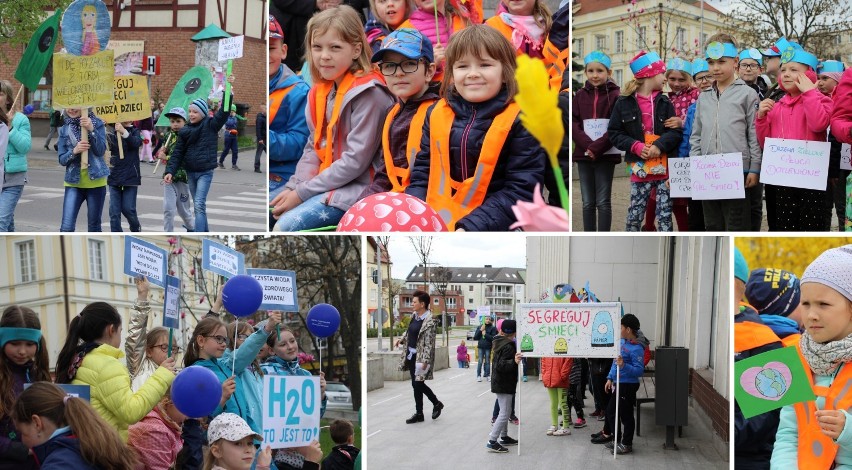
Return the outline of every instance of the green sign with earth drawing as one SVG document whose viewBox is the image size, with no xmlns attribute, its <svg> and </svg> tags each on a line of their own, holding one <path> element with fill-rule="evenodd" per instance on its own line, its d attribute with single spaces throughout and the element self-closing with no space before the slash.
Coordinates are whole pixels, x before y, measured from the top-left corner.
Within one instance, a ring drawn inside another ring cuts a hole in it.
<svg viewBox="0 0 852 470">
<path fill-rule="evenodd" d="M 735 362 L 735 399 L 746 419 L 790 404 L 815 400 L 815 397 L 806 372 L 794 345 L 770 351 Z"/>
</svg>

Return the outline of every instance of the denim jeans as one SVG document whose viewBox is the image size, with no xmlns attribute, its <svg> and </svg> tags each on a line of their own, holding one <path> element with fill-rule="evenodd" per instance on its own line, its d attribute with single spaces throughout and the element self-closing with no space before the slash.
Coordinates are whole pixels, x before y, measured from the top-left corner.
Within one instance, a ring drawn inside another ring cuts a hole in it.
<svg viewBox="0 0 852 470">
<path fill-rule="evenodd" d="M 18 186 L 4 187 L 0 193 L 0 232 L 14 232 L 14 212 L 23 190 L 24 186 L 19 184 Z"/>
<path fill-rule="evenodd" d="M 458 360 L 458 364 L 460 369 L 465 368 L 465 361 L 461 360 Z"/>
<path fill-rule="evenodd" d="M 484 364 L 485 373 L 484 376 L 489 378 L 490 374 L 490 365 L 491 349 L 482 348 L 478 348 L 479 354 L 479 358 L 477 368 L 477 377 L 482 377 L 481 373 Z"/>
<path fill-rule="evenodd" d="M 615 162 L 601 161 L 578 161 L 577 165 L 583 205 L 583 231 L 610 231 L 612 218 L 611 197 Z"/>
<path fill-rule="evenodd" d="M 237 137 L 226 132 L 224 139 L 224 147 L 219 159 L 219 164 L 222 165 L 229 151 L 232 152 L 232 166 L 236 166 L 238 156 L 238 152 Z"/>
<path fill-rule="evenodd" d="M 327 193 L 323 193 L 310 198 L 281 216 L 275 225 L 275 231 L 291 232 L 323 227 L 337 224 L 346 211 L 326 205 L 323 201 Z"/>
<path fill-rule="evenodd" d="M 115 186 L 109 185 L 110 196 L 109 215 L 111 232 L 122 232 L 122 224 L 121 220 L 122 214 L 127 219 L 129 226 L 131 232 L 141 232 L 141 227 L 136 210 L 136 202 L 138 186 Z"/>
<path fill-rule="evenodd" d="M 190 191 L 194 202 L 195 222 L 195 232 L 208 232 L 209 230 L 206 212 L 206 200 L 212 181 L 214 170 L 208 170 L 200 172 L 187 172 Z"/>
<path fill-rule="evenodd" d="M 87 205 L 88 232 L 102 232 L 101 228 L 102 212 L 105 201 L 106 193 L 106 186 L 86 189 L 73 187 L 65 187 L 65 191 L 60 231 L 63 232 L 75 232 L 77 215 L 84 201 Z"/>
</svg>

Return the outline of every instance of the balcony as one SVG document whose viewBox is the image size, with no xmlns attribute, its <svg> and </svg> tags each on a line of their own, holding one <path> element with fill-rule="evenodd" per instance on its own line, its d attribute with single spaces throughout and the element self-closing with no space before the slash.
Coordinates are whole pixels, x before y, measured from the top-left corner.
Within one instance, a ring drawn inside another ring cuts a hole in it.
<svg viewBox="0 0 852 470">
<path fill-rule="evenodd" d="M 512 291 L 486 290 L 484 294 L 486 298 L 506 298 L 510 299 L 514 297 Z"/>
</svg>

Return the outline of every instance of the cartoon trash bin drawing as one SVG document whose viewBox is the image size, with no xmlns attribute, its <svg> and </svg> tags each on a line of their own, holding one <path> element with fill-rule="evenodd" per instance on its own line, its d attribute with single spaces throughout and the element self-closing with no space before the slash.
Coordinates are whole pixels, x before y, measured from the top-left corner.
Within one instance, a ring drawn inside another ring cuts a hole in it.
<svg viewBox="0 0 852 470">
<path fill-rule="evenodd" d="M 528 334 L 524 334 L 524 335 L 521 342 L 521 352 L 533 352 L 534 348 L 533 341 L 530 335 Z"/>
<path fill-rule="evenodd" d="M 593 322 L 591 346 L 594 347 L 612 347 L 615 342 L 615 331 L 612 323 L 610 311 L 599 311 L 596 315 Z"/>
</svg>

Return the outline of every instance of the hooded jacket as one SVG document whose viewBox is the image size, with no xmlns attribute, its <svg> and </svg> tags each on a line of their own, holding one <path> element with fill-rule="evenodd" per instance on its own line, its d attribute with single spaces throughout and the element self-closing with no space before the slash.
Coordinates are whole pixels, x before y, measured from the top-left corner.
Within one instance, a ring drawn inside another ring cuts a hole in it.
<svg viewBox="0 0 852 470">
<path fill-rule="evenodd" d="M 218 165 L 217 155 L 218 133 L 225 123 L 229 115 L 221 106 L 213 117 L 204 116 L 202 120 L 195 124 L 188 122 L 178 133 L 179 138 L 167 163 L 166 173 L 174 175 L 181 165 L 188 172 L 202 172 L 215 169 Z M 230 102 L 234 102 L 232 96 Z"/>
<path fill-rule="evenodd" d="M 457 222 L 455 226 L 470 231 L 506 231 L 517 220 L 511 208 L 518 200 L 532 202 L 534 185 L 543 183 L 546 160 L 546 155 L 536 139 L 524 128 L 518 116 L 513 123 L 499 156 L 483 203 Z M 494 99 L 479 103 L 470 103 L 454 92 L 447 100 L 455 115 L 451 126 L 449 139 L 450 165 L 450 177 L 457 182 L 474 175 L 486 133 L 490 128 L 496 116 L 502 112 L 511 101 L 504 87 Z M 414 166 L 411 172 L 411 184 L 405 192 L 425 201 L 429 182 L 431 152 L 430 131 L 431 108 L 425 121 L 420 151 L 416 156 Z"/>
<path fill-rule="evenodd" d="M 308 140 L 309 130 L 305 114 L 305 110 L 307 106 L 307 98 L 310 87 L 286 65 L 282 64 L 279 68 L 278 72 L 269 79 L 269 91 L 270 95 L 277 91 L 285 88 L 292 87 L 284 99 L 276 114 L 272 116 L 269 125 L 269 141 L 267 147 L 269 158 L 269 169 L 270 175 L 277 175 L 286 183 L 295 172 L 296 165 L 300 158 Z"/>
<path fill-rule="evenodd" d="M 629 340 L 622 338 L 620 342 L 620 354 L 623 360 L 623 366 L 620 372 L 620 376 L 617 375 L 617 365 L 614 360 L 608 375 L 606 378 L 616 384 L 619 378 L 621 383 L 638 383 L 640 378 L 644 372 L 644 353 L 645 347 L 637 340 Z"/>
<path fill-rule="evenodd" d="M 312 119 L 307 119 L 310 133 L 303 153 L 296 166 L 295 173 L 284 187 L 295 191 L 301 200 L 305 201 L 319 194 L 325 194 L 323 202 L 327 205 L 345 211 L 353 205 L 370 182 L 382 159 L 381 148 L 382 123 L 394 99 L 378 76 L 367 82 L 353 87 L 348 91 L 342 101 L 339 118 L 332 134 L 334 161 L 325 171 L 319 172 L 321 161 L 314 148 L 314 133 L 318 132 Z M 333 90 L 328 96 L 325 115 L 331 117 L 335 94 Z M 309 117 L 313 103 L 308 103 L 305 113 Z"/>
<path fill-rule="evenodd" d="M 546 388 L 568 388 L 570 384 L 569 377 L 571 375 L 573 364 L 573 359 L 565 357 L 546 357 L 541 359 L 541 368 L 542 382 Z"/>
<path fill-rule="evenodd" d="M 830 97 L 824 95 L 816 88 L 795 96 L 787 94 L 764 116 L 756 119 L 755 123 L 759 144 L 763 146 L 767 137 L 825 142 L 827 138 L 826 132 L 834 106 Z"/>
<path fill-rule="evenodd" d="M 513 394 L 516 392 L 518 377 L 518 364 L 514 361 L 517 348 L 515 341 L 503 335 L 498 335 L 493 341 L 491 388 L 491 393 Z"/>
<path fill-rule="evenodd" d="M 589 119 L 609 119 L 620 94 L 620 87 L 610 80 L 599 86 L 594 86 L 587 80 L 584 86 L 574 95 L 572 111 L 572 135 L 576 145 L 571 158 L 575 161 L 588 161 L 592 159 L 585 154 L 588 149 L 596 156 L 595 161 L 606 161 L 618 163 L 622 160 L 620 154 L 603 154 L 613 146 L 607 133 L 594 141 L 584 132 L 583 121 Z M 569 73 L 564 75 L 569 78 Z"/>
<path fill-rule="evenodd" d="M 39 464 L 41 469 L 48 470 L 52 469 L 73 470 L 98 470 L 98 468 L 90 464 L 83 459 L 80 449 L 79 441 L 70 429 L 31 449 Z"/>
<path fill-rule="evenodd" d="M 136 393 L 132 391 L 130 378 L 127 368 L 118 360 L 124 357 L 123 352 L 107 344 L 103 344 L 86 354 L 72 384 L 90 386 L 91 404 L 101 417 L 118 430 L 120 436 L 126 443 L 128 436 L 128 426 L 139 421 L 160 401 L 175 378 L 175 374 L 163 367 L 159 367 L 156 371 Z"/>
<path fill-rule="evenodd" d="M 30 151 L 32 140 L 29 119 L 22 113 L 16 112 L 12 118 L 11 123 L 11 129 L 8 136 L 8 143 L 3 161 L 5 175 L 0 182 L 0 186 L 5 187 L 19 186 L 27 184 L 27 158 L 26 154 Z"/>
<path fill-rule="evenodd" d="M 108 185 L 113 186 L 141 186 L 141 176 L 139 154 L 139 148 L 142 144 L 142 140 L 140 130 L 134 127 L 127 127 L 128 137 L 122 137 L 122 145 L 124 149 L 124 159 L 120 158 L 117 138 L 114 133 L 107 135 L 107 141 L 111 153 L 110 162 L 110 174 L 107 181 Z"/>
<path fill-rule="evenodd" d="M 480 327 L 478 328 L 474 334 L 474 338 L 473 339 L 477 341 L 477 347 L 480 349 L 492 350 L 493 345 L 493 341 L 498 335 L 498 330 L 493 324 L 489 324 L 485 326 L 484 334 Z"/>
<path fill-rule="evenodd" d="M 758 103 L 757 93 L 741 79 L 737 79 L 720 94 L 715 85 L 709 90 L 702 91 L 698 99 L 690 139 L 690 156 L 742 152 L 743 172 L 760 174 L 762 153 L 755 126 Z"/>
<path fill-rule="evenodd" d="M 850 67 L 844 73 L 840 81 L 833 94 L 834 108 L 830 119 L 831 125 L 831 133 L 842 143 L 852 144 L 852 67 Z"/>
<path fill-rule="evenodd" d="M 131 378 L 131 387 L 134 392 L 138 391 L 159 366 L 146 355 L 147 333 L 147 329 L 148 317 L 151 309 L 148 303 L 139 304 L 138 302 L 134 304 L 134 311 L 131 315 L 125 340 L 125 351 L 127 368 Z"/>
<path fill-rule="evenodd" d="M 631 151 L 632 145 L 638 141 L 644 143 L 644 131 L 641 111 L 635 95 L 619 96 L 613 109 L 608 126 L 608 135 L 609 139 L 617 149 L 625 151 L 625 161 L 630 163 L 641 161 L 640 157 Z M 664 127 L 664 121 L 676 115 L 671 101 L 661 92 L 655 95 L 653 103 L 654 113 L 654 134 L 660 136 L 654 144 L 660 149 L 662 154 L 673 155 L 681 141 L 681 132 L 677 129 L 672 129 Z"/>
</svg>

